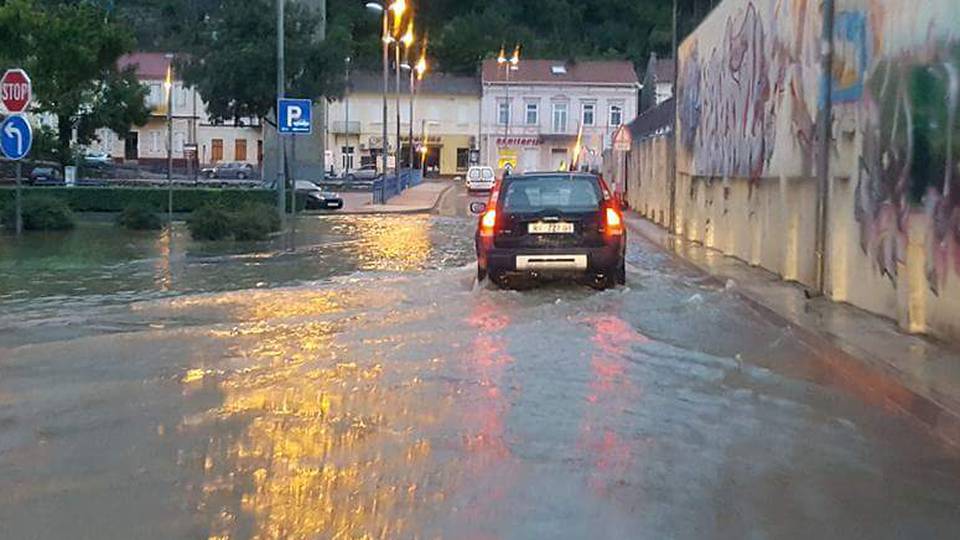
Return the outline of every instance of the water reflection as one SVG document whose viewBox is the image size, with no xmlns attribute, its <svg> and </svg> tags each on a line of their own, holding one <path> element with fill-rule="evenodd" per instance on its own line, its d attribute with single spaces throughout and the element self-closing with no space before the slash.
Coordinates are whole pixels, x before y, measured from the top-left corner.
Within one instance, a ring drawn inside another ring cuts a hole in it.
<svg viewBox="0 0 960 540">
<path fill-rule="evenodd" d="M 277 290 L 263 297 L 262 304 L 252 297 L 242 309 L 249 314 L 298 315 L 286 323 L 252 324 L 233 329 L 211 331 L 211 336 L 222 341 L 231 369 L 188 371 L 181 380 L 186 392 L 202 384 L 214 384 L 223 401 L 199 422 L 184 418 L 184 429 L 209 429 L 212 433 L 204 455 L 195 460 L 202 465 L 204 478 L 198 508 L 210 522 L 209 538 L 409 538 L 416 513 L 431 510 L 445 495 L 438 487 L 430 485 L 427 463 L 433 454 L 432 444 L 420 434 L 425 426 L 434 425 L 444 413 L 437 401 L 423 398 L 422 364 L 390 362 L 377 345 L 364 348 L 340 341 L 348 322 L 333 316 L 343 308 L 324 294 L 296 291 L 274 298 Z M 216 430 L 213 426 L 238 423 L 245 426 L 240 432 Z"/>
<path fill-rule="evenodd" d="M 587 321 L 593 329 L 592 343 L 594 348 L 590 358 L 590 370 L 592 377 L 586 398 L 588 405 L 581 424 L 578 445 L 580 450 L 590 460 L 589 486 L 598 495 L 604 495 L 627 484 L 638 449 L 636 434 L 624 434 L 620 428 L 625 422 L 625 412 L 638 405 L 642 398 L 640 389 L 631 379 L 627 371 L 629 367 L 627 359 L 634 345 L 649 342 L 648 338 L 638 333 L 625 321 L 614 315 L 603 314 L 590 317 Z"/>
</svg>

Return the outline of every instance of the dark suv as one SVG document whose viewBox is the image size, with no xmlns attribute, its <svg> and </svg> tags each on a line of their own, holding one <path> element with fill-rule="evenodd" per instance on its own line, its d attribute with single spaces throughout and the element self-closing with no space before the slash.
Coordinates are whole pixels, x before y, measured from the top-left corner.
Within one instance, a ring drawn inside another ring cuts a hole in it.
<svg viewBox="0 0 960 540">
<path fill-rule="evenodd" d="M 482 211 L 476 235 L 476 246 L 478 258 L 478 279 L 482 280 L 488 276 L 496 285 L 503 286 L 515 275 L 539 276 L 570 275 L 587 279 L 592 286 L 601 289 L 625 283 L 625 265 L 626 231 L 619 206 L 603 180 L 598 176 L 580 173 L 529 173 L 522 175 L 507 176 L 496 185 L 487 204 L 471 209 Z"/>
</svg>

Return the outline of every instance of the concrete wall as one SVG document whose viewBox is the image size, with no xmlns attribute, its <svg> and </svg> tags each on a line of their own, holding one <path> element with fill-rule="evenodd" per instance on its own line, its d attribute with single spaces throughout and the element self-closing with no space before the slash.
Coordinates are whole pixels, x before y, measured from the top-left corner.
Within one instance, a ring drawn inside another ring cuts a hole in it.
<svg viewBox="0 0 960 540">
<path fill-rule="evenodd" d="M 897 320 L 904 329 L 960 340 L 960 76 L 960 3 L 955 0 L 837 0 L 834 70 L 831 76 L 833 101 L 826 288 L 831 297 Z M 817 192 L 814 170 L 818 147 L 814 126 L 822 103 L 818 45 L 823 25 L 820 0 L 725 0 L 680 47 L 677 115 L 676 233 L 810 286 L 816 282 L 815 232 Z M 633 206 L 651 217 L 669 213 L 671 202 L 662 195 L 669 184 L 667 176 L 649 173 L 663 159 L 644 142 L 633 153 L 632 181 L 640 186 Z"/>
</svg>

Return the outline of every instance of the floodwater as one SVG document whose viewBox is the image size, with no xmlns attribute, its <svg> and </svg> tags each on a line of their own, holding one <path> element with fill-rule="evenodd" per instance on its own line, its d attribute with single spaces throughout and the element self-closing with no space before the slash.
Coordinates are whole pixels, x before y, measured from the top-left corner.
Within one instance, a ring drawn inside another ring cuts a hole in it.
<svg viewBox="0 0 960 540">
<path fill-rule="evenodd" d="M 627 287 L 601 292 L 573 285 L 547 284 L 529 291 L 503 291 L 475 284 L 472 248 L 473 220 L 466 217 L 422 216 L 321 217 L 302 221 L 296 253 L 284 252 L 279 240 L 258 245 L 196 245 L 182 235 L 117 233 L 110 225 L 89 224 L 73 234 L 23 242 L 0 242 L 0 538 L 960 538 L 960 457 L 907 419 L 859 400 L 816 359 L 827 354 L 758 314 L 730 292 L 636 237 L 630 243 Z"/>
</svg>

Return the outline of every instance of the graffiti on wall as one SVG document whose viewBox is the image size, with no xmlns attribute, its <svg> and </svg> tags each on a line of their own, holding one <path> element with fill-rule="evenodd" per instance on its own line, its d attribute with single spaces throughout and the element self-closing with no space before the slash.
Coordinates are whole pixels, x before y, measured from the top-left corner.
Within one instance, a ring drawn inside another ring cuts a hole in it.
<svg viewBox="0 0 960 540">
<path fill-rule="evenodd" d="M 796 146 L 799 164 L 794 171 L 781 171 L 799 175 L 812 170 L 813 122 L 804 84 L 805 64 L 811 64 L 809 56 L 810 40 L 816 30 L 811 26 L 807 0 L 798 0 L 761 9 L 756 6 L 770 3 L 744 2 L 737 8 L 729 10 L 720 29 L 714 29 L 723 37 L 708 45 L 693 35 L 682 47 L 678 96 L 681 150 L 686 153 L 694 175 L 759 178 L 768 174 L 778 141 L 778 115 L 784 114 L 789 122 L 792 137 L 783 137 L 785 144 Z M 782 27 L 782 19 L 794 25 L 786 32 Z"/>
<path fill-rule="evenodd" d="M 836 162 L 858 162 L 857 170 L 836 173 L 852 175 L 856 183 L 854 214 L 861 247 L 877 268 L 896 287 L 898 266 L 904 264 L 911 220 L 923 220 L 926 235 L 926 275 L 931 291 L 940 294 L 951 275 L 960 276 L 960 35 L 956 23 L 960 18 L 960 0 L 843 0 L 835 16 L 833 69 L 830 76 L 834 121 L 854 120 L 856 137 L 844 143 L 859 153 L 856 160 L 841 159 Z M 812 177 L 817 155 L 814 119 L 823 102 L 819 57 L 822 23 L 821 2 L 814 0 L 725 0 L 680 47 L 677 116 L 679 125 L 678 170 L 694 176 L 747 178 Z"/>
<path fill-rule="evenodd" d="M 960 106 L 960 42 L 942 42 L 923 51 L 913 51 L 882 59 L 871 69 L 861 104 L 863 145 L 860 163 L 861 172 L 857 190 L 856 216 L 861 228 L 861 245 L 865 252 L 872 255 L 879 269 L 895 283 L 899 264 L 904 263 L 910 219 L 927 219 L 926 274 L 931 290 L 938 295 L 951 271 L 960 275 L 960 127 L 957 113 Z"/>
</svg>

